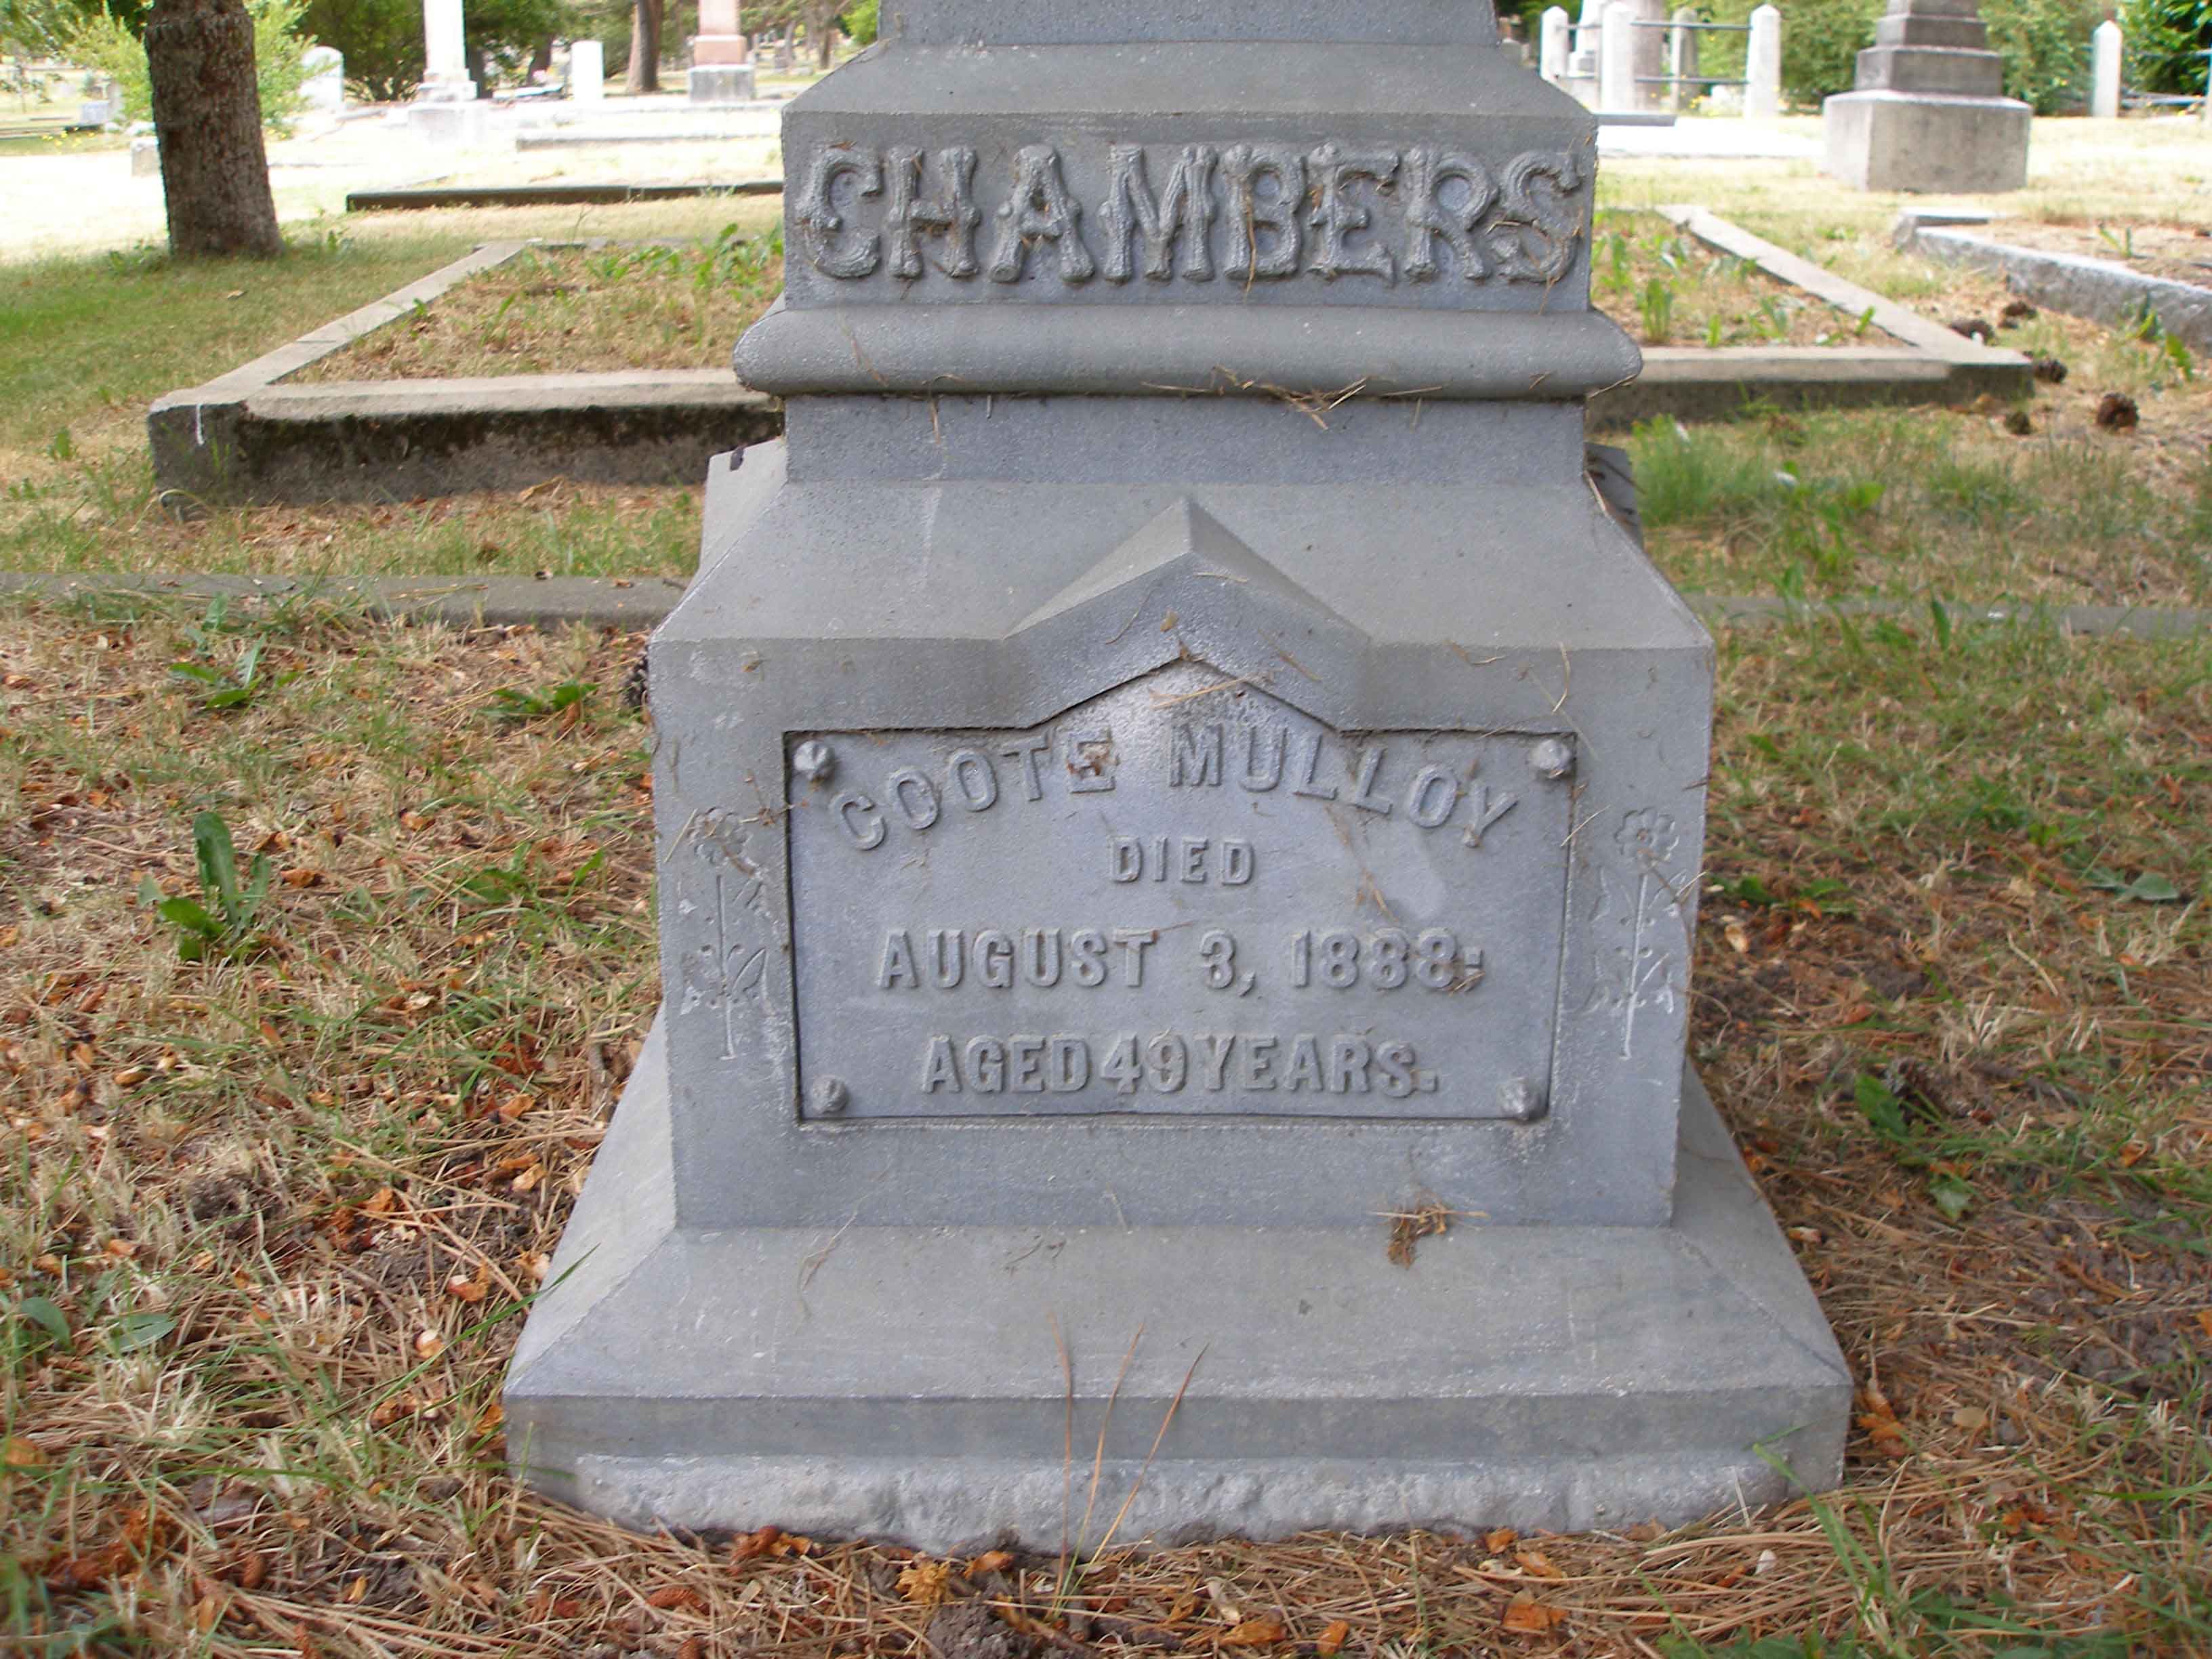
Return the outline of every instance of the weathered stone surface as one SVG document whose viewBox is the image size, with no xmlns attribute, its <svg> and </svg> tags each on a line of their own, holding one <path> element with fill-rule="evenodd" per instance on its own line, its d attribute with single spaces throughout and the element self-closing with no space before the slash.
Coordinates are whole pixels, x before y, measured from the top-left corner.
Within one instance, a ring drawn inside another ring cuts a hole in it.
<svg viewBox="0 0 2212 1659">
<path fill-rule="evenodd" d="M 1832 97 L 1824 106 L 1825 172 L 1863 190 L 1995 194 L 2024 187 L 2033 112 L 2027 104 L 2014 100 L 1860 91 Z"/>
<path fill-rule="evenodd" d="M 1839 1463 L 1851 1380 L 1796 1265 L 1693 1077 L 1686 1084 L 1680 1196 L 1662 1229 L 1500 1228 L 1465 1218 L 1401 1267 L 1386 1258 L 1387 1224 L 1317 1228 L 1286 1214 L 1267 1227 L 841 1224 L 691 1232 L 672 1224 L 676 1159 L 664 1037 L 655 1034 L 631 1082 L 516 1358 L 507 1395 L 508 1443 L 532 1480 L 553 1493 L 639 1526 L 757 1527 L 889 1536 L 939 1553 L 1012 1532 L 1030 1548 L 1062 1547 L 1071 1364 L 1076 1444 L 1105 1449 L 1096 1535 L 1133 1490 L 1120 1542 L 1276 1537 L 1313 1528 L 1580 1528 L 1679 1521 L 1790 1493 L 1779 1462 L 1821 1484 Z M 1145 1335 L 1108 1417 L 1121 1360 L 1140 1327 Z M 1146 1470 L 1147 1450 L 1173 1407 L 1173 1426 Z M 1091 1458 L 1073 1471 L 1079 1520 Z"/>
<path fill-rule="evenodd" d="M 510 1446 L 544 1487 L 630 1520 L 891 1533 L 937 1549 L 1008 1528 L 1040 1548 L 1060 1542 L 1069 1395 L 1090 1436 L 1132 1334 L 1148 1331 L 1106 1437 L 1104 1478 L 1127 1486 L 1165 1425 L 1129 1523 L 1156 1539 L 1425 1523 L 1577 1525 L 1692 1513 L 1786 1488 L 1753 1444 L 1770 1436 L 1816 1482 L 1835 1471 L 1850 1389 L 1808 1291 L 1682 1066 L 1711 701 L 1711 641 L 1637 544 L 1629 481 L 1588 467 L 1584 400 L 1635 372 L 1635 348 L 1587 301 L 1595 121 L 1494 51 L 1488 8 L 1443 0 L 889 7 L 885 44 L 799 98 L 786 118 L 787 295 L 738 350 L 746 379 L 788 399 L 785 436 L 714 470 L 697 580 L 651 647 L 664 1012 L 559 1265 L 576 1271 L 534 1314 L 509 1391 Z M 1408 1267 L 1389 1258 L 1389 1216 L 1455 1217 Z"/>
<path fill-rule="evenodd" d="M 1924 223 L 1917 226 L 1905 246 L 1929 257 L 2001 272 L 2010 288 L 2043 307 L 2116 325 L 2136 323 L 2148 313 L 2155 314 L 2161 326 L 2197 351 L 2212 349 L 2212 288 L 2153 276 L 2111 260 L 1996 242 L 1989 237 Z"/>
<path fill-rule="evenodd" d="M 2002 94 L 2002 60 L 1996 52 L 1918 46 L 1878 46 L 1858 53 L 1856 84 L 1858 90 L 1890 90 L 1905 93 L 1953 94 L 1980 97 L 1996 97 Z"/>
<path fill-rule="evenodd" d="M 1999 192 L 2024 186 L 2032 112 L 2026 104 L 2002 97 L 2002 59 L 1989 49 L 1976 0 L 1893 0 L 1877 25 L 1877 45 L 1858 54 L 1855 91 L 1829 98 L 1824 106 L 1825 172 L 1862 189 L 1919 191 Z"/>
</svg>

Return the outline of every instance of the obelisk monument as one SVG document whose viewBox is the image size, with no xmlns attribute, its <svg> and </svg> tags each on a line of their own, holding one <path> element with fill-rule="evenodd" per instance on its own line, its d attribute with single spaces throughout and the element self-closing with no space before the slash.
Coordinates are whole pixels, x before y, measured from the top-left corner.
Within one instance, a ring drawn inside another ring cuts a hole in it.
<svg viewBox="0 0 2212 1659">
<path fill-rule="evenodd" d="M 787 436 L 715 463 L 697 580 L 651 646 L 663 1006 L 514 1359 L 506 1398 L 510 1455 L 543 1490 L 636 1524 L 885 1534 L 936 1552 L 1006 1536 L 1045 1550 L 1308 1528 L 1623 1526 L 1764 1502 L 1838 1474 L 1852 1385 L 1815 1302 L 1684 1054 L 1713 689 L 1712 642 L 1591 482 L 1583 401 L 1638 372 L 1637 348 L 1588 301 L 1595 119 L 1502 51 L 1482 0 L 885 0 L 882 43 L 797 98 L 785 114 L 787 293 L 738 349 L 743 378 L 787 401 Z"/>
</svg>

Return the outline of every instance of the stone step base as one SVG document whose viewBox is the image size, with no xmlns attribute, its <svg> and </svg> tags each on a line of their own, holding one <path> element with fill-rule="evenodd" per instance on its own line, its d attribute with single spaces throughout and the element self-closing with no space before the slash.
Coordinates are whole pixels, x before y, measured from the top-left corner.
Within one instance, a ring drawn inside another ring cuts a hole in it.
<svg viewBox="0 0 2212 1659">
<path fill-rule="evenodd" d="M 1824 105 L 1825 173 L 1855 187 L 1869 190 L 1972 194 L 2008 191 L 2026 186 L 2031 114 L 2028 105 L 2016 100 L 1867 90 L 1832 96 Z"/>
<path fill-rule="evenodd" d="M 1464 1217 L 1403 1267 L 1387 1260 L 1388 1219 L 1364 1227 L 1056 1229 L 838 1226 L 689 1233 L 674 1229 L 668 1073 L 658 1027 L 628 1088 L 514 1361 L 506 1394 L 507 1447 L 526 1478 L 545 1492 L 638 1527 L 756 1528 L 890 1537 L 940 1553 L 983 1541 L 1095 1548 L 1126 1502 L 1116 1544 L 1419 1527 L 1614 1528 L 1770 1502 L 1838 1478 L 1851 1379 L 1796 1263 L 1693 1074 L 1686 1079 L 1676 1218 L 1666 1228 L 1489 1228 Z"/>
</svg>

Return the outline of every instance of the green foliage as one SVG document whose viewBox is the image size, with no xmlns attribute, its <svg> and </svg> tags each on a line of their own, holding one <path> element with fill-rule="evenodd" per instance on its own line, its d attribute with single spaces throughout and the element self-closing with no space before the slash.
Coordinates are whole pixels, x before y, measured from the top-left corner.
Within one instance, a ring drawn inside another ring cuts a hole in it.
<svg viewBox="0 0 2212 1659">
<path fill-rule="evenodd" d="M 879 20 L 879 0 L 861 0 L 840 16 L 840 27 L 856 46 L 863 47 L 873 44 L 878 37 Z"/>
<path fill-rule="evenodd" d="M 240 955 L 254 944 L 257 936 L 255 923 L 269 892 L 273 872 L 267 856 L 256 854 L 241 884 L 234 841 L 220 814 L 204 811 L 193 819 L 193 840 L 202 888 L 201 898 L 163 897 L 149 876 L 142 881 L 139 897 L 177 931 L 179 958 L 186 962 Z"/>
<path fill-rule="evenodd" d="M 2127 58 L 2124 80 L 2130 88 L 2150 93 L 2172 94 L 2203 94 L 2207 82 L 2207 59 L 2201 54 L 2212 45 L 2212 0 L 2122 0 L 2118 18 L 2125 35 Z"/>
<path fill-rule="evenodd" d="M 210 712 L 227 712 L 245 708 L 267 690 L 280 688 L 295 676 L 290 673 L 271 677 L 262 674 L 259 666 L 262 647 L 258 642 L 246 647 L 234 665 L 225 667 L 199 661 L 180 660 L 171 664 L 173 672 L 196 684 L 201 708 Z"/>
<path fill-rule="evenodd" d="M 509 687 L 499 688 L 495 694 L 493 711 L 499 719 L 513 721 L 526 721 L 579 711 L 595 689 L 592 685 L 573 681 L 556 684 L 542 691 Z"/>
<path fill-rule="evenodd" d="M 1782 82 L 1784 96 L 1794 103 L 1815 106 L 1826 96 L 1850 90 L 1855 85 L 1857 52 L 1874 44 L 1875 20 L 1885 9 L 1883 0 L 1779 0 L 1783 18 Z M 1743 6 L 1746 19 L 1753 6 Z"/>
<path fill-rule="evenodd" d="M 264 124 L 282 133 L 305 105 L 301 91 L 307 76 L 301 59 L 309 42 L 299 32 L 306 0 L 244 0 L 253 23 L 258 91 Z M 87 12 L 74 24 L 59 48 L 66 57 L 112 79 L 122 91 L 121 118 L 127 123 L 151 118 L 150 76 L 143 39 L 143 13 L 134 21 L 130 11 L 105 9 Z"/>
<path fill-rule="evenodd" d="M 1990 44 L 2004 59 L 2006 94 L 2029 102 L 2039 114 L 2077 107 L 2085 103 L 2092 32 L 2106 11 L 2100 0 L 1984 0 L 1980 11 L 1990 29 Z M 1875 43 L 1875 21 L 1886 8 L 1885 0 L 1776 0 L 1783 14 L 1783 85 L 1786 98 L 1801 106 L 1815 106 L 1826 96 L 1850 90 L 1856 82 L 1856 53 Z M 1711 74 L 1732 76 L 1742 74 L 1743 37 L 1710 34 L 1700 40 L 1700 64 Z M 1715 21 L 1743 24 L 1760 0 L 1717 0 L 1705 8 Z M 2212 0 L 2137 0 L 2137 3 L 2201 7 L 2212 19 Z M 2202 86 L 2203 70 L 2199 59 L 2197 84 Z"/>
<path fill-rule="evenodd" d="M 2004 90 L 2008 95 L 2029 103 L 2039 115 L 2081 109 L 2087 106 L 2093 31 L 2106 13 L 2101 0 L 1984 0 L 1980 9 L 1989 29 L 1990 46 L 2000 53 L 2004 62 Z"/>
<path fill-rule="evenodd" d="M 421 0 L 302 0 L 306 33 L 343 54 L 347 78 L 376 100 L 403 100 L 418 87 L 425 68 Z M 519 76 L 539 42 L 580 33 L 607 42 L 611 69 L 627 49 L 629 11 L 576 4 L 568 0 L 478 0 L 465 8 L 465 45 L 495 73 Z"/>
</svg>

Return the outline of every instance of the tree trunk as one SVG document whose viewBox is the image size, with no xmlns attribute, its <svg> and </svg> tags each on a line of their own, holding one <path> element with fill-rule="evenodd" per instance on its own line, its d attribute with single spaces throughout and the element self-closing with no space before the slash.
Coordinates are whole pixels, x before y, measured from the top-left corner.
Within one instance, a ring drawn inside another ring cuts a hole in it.
<svg viewBox="0 0 2212 1659">
<path fill-rule="evenodd" d="M 256 76 L 252 23 L 239 0 L 155 0 L 144 35 L 172 255 L 179 258 L 239 255 L 275 257 L 283 252 L 264 149 Z"/>
<path fill-rule="evenodd" d="M 626 85 L 632 94 L 659 91 L 659 72 L 665 0 L 634 0 L 631 48 L 626 75 Z"/>
<path fill-rule="evenodd" d="M 552 64 L 555 42 L 552 36 L 542 36 L 534 47 L 529 64 L 526 77 L 530 83 L 536 84 L 541 78 L 549 75 Z"/>
</svg>

